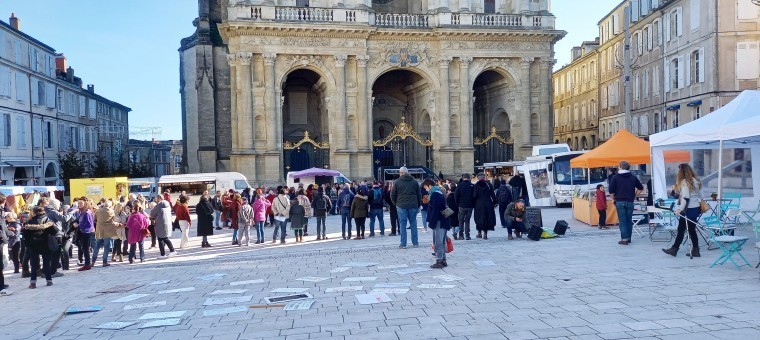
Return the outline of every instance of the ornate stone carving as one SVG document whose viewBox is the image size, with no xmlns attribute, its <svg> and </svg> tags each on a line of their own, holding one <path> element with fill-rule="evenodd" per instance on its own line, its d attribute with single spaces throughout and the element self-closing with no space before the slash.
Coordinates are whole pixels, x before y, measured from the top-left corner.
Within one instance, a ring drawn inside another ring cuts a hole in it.
<svg viewBox="0 0 760 340">
<path fill-rule="evenodd" d="M 532 62 L 533 62 L 535 58 L 533 57 L 524 57 L 520 58 L 521 67 L 529 67 Z"/>
<path fill-rule="evenodd" d="M 464 68 L 469 67 L 470 63 L 474 60 L 473 59 L 472 57 L 460 57 L 459 59 L 460 67 Z"/>
<path fill-rule="evenodd" d="M 549 43 L 526 42 L 508 41 L 446 41 L 441 44 L 442 49 L 470 49 L 493 50 L 510 50 L 514 51 L 519 50 L 549 50 Z"/>
<path fill-rule="evenodd" d="M 250 65 L 252 57 L 253 57 L 253 53 L 249 52 L 241 52 L 237 54 L 237 59 L 241 65 Z"/>
<path fill-rule="evenodd" d="M 263 88 L 264 86 L 264 82 L 258 81 L 256 81 L 252 83 L 254 88 Z"/>
<path fill-rule="evenodd" d="M 367 65 L 370 59 L 370 56 L 368 55 L 358 55 L 354 58 L 356 58 L 356 60 L 358 67 L 363 67 L 361 68 L 367 67 Z"/>
<path fill-rule="evenodd" d="M 331 45 L 331 40 L 324 38 L 317 38 L 295 37 L 284 37 L 280 39 L 280 44 L 284 46 L 309 47 L 325 47 Z"/>
<path fill-rule="evenodd" d="M 286 55 L 285 58 L 285 64 L 288 69 L 300 64 L 303 66 L 312 65 L 320 67 L 324 66 L 324 59 L 322 56 L 308 55 Z"/>
<path fill-rule="evenodd" d="M 442 56 L 438 58 L 438 63 L 440 68 L 448 68 L 450 63 L 452 62 L 453 58 L 449 56 Z"/>
<path fill-rule="evenodd" d="M 237 55 L 235 54 L 228 54 L 227 57 L 227 61 L 230 66 L 235 66 L 235 65 L 237 62 Z"/>
<path fill-rule="evenodd" d="M 337 47 L 349 47 L 347 48 L 356 47 L 366 47 L 367 45 L 366 40 L 358 40 L 344 39 L 340 39 L 342 40 L 337 40 Z"/>
<path fill-rule="evenodd" d="M 346 82 L 346 87 L 350 89 L 353 89 L 357 87 L 357 84 L 353 82 L 348 82 L 347 84 Z"/>
<path fill-rule="evenodd" d="M 263 58 L 265 65 L 274 65 L 277 59 L 277 54 L 275 53 L 268 52 L 263 54 Z"/>
<path fill-rule="evenodd" d="M 433 95 L 432 94 L 428 100 L 428 106 L 431 111 L 434 111 L 436 106 L 436 96 Z"/>
<path fill-rule="evenodd" d="M 345 67 L 345 63 L 347 59 L 347 55 L 334 55 L 333 58 L 334 58 L 336 67 Z"/>
<path fill-rule="evenodd" d="M 432 60 L 428 55 L 428 47 L 425 43 L 402 41 L 391 42 L 379 43 L 375 48 L 380 51 L 377 57 L 373 58 L 372 67 L 377 69 L 383 65 L 395 65 L 403 67 L 415 66 L 422 62 L 428 65 L 432 64 Z"/>
</svg>

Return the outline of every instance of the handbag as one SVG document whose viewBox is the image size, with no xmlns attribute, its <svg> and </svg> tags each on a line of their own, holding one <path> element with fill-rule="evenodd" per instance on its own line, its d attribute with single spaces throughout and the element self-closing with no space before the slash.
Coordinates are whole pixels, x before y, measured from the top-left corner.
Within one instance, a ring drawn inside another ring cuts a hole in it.
<svg viewBox="0 0 760 340">
<path fill-rule="evenodd" d="M 150 237 L 151 235 L 150 230 L 148 229 L 142 229 L 141 232 L 142 237 L 145 238 Z"/>
<path fill-rule="evenodd" d="M 451 239 L 452 238 L 446 237 L 446 253 L 450 253 L 453 252 L 454 248 L 453 243 Z"/>
<path fill-rule="evenodd" d="M 441 211 L 442 215 L 446 218 L 447 218 L 454 214 L 454 212 L 451 208 L 447 207 Z"/>
<path fill-rule="evenodd" d="M 707 202 L 705 200 L 701 199 L 700 200 L 700 211 L 701 213 L 705 213 L 711 210 L 711 208 Z"/>
</svg>

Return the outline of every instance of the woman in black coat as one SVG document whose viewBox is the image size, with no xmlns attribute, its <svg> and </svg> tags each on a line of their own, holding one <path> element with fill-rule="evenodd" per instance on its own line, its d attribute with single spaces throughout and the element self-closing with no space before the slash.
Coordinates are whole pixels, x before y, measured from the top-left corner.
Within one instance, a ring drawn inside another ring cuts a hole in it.
<svg viewBox="0 0 760 340">
<path fill-rule="evenodd" d="M 213 235 L 214 225 L 213 227 L 214 209 L 210 201 L 207 196 L 202 196 L 199 203 L 196 205 L 197 223 L 197 235 L 203 237 L 202 243 L 202 247 L 212 247 L 208 242 L 207 237 Z"/>
<path fill-rule="evenodd" d="M 473 189 L 473 198 L 475 202 L 473 211 L 476 228 L 478 232 L 477 237 L 486 240 L 488 239 L 487 235 L 488 231 L 493 231 L 496 224 L 496 215 L 494 209 L 497 201 L 490 183 L 485 180 L 485 177 L 482 173 L 478 175 L 478 180 Z"/>
<path fill-rule="evenodd" d="M 52 251 L 49 237 L 57 235 L 57 229 L 52 221 L 48 219 L 43 207 L 35 206 L 32 211 L 32 216 L 22 228 L 21 233 L 26 246 L 26 250 L 31 263 L 31 278 L 29 288 L 34 290 L 36 287 L 37 274 L 40 267 L 39 257 L 42 256 L 42 268 L 47 282 L 47 286 L 53 285 L 51 273 L 52 273 L 51 262 Z"/>
<path fill-rule="evenodd" d="M 454 183 L 451 184 L 445 184 L 444 188 L 448 193 L 446 196 L 446 203 L 447 207 L 453 210 L 454 212 L 449 218 L 450 227 L 454 230 L 453 237 L 456 241 L 458 239 L 459 225 L 459 215 L 455 192 L 457 187 Z"/>
</svg>

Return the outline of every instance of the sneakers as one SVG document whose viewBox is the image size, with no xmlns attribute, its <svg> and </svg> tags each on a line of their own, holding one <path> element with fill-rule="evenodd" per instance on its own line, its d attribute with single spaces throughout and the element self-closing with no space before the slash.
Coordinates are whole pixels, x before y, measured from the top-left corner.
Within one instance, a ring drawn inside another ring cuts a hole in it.
<svg viewBox="0 0 760 340">
<path fill-rule="evenodd" d="M 36 283 L 33 282 L 29 284 L 28 288 L 31 289 L 36 289 Z"/>
<path fill-rule="evenodd" d="M 105 262 L 102 264 L 102 267 L 106 267 L 110 266 L 110 264 Z"/>
<path fill-rule="evenodd" d="M 176 251 L 174 251 L 167 253 L 166 256 L 167 258 L 176 255 Z"/>
<path fill-rule="evenodd" d="M 64 276 L 64 274 L 59 272 L 58 272 L 54 273 L 50 276 L 54 278 L 62 277 Z"/>
<path fill-rule="evenodd" d="M 92 269 L 92 266 L 90 265 L 85 265 L 81 267 L 77 270 L 81 272 L 82 271 L 86 271 Z"/>
<path fill-rule="evenodd" d="M 51 286 L 53 285 L 53 281 L 52 280 L 49 280 L 46 282 L 46 286 Z"/>
<path fill-rule="evenodd" d="M 407 249 L 407 246 L 403 246 L 401 245 L 400 244 L 399 249 Z"/>
<path fill-rule="evenodd" d="M 620 245 L 629 245 L 630 241 L 624 240 L 622 240 L 617 243 Z"/>
</svg>

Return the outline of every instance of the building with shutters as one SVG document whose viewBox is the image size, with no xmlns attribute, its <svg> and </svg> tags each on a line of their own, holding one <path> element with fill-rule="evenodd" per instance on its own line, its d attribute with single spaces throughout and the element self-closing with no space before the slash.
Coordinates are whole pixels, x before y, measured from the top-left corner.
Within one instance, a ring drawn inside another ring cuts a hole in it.
<svg viewBox="0 0 760 340">
<path fill-rule="evenodd" d="M 74 75 L 74 68 L 68 67 L 66 57 L 49 46 L 21 31 L 20 20 L 13 14 L 8 23 L 0 21 L 0 185 L 60 185 L 60 166 L 58 158 L 60 152 L 71 149 L 78 151 L 83 162 L 93 163 L 98 151 L 105 157 L 114 170 L 126 162 L 126 154 L 119 145 L 126 146 L 128 135 L 128 113 L 131 109 L 95 93 L 93 84 L 83 88 L 82 80 Z"/>
<path fill-rule="evenodd" d="M 200 0 L 195 33 L 180 43 L 184 153 L 182 160 L 187 172 L 239 171 L 255 184 L 281 184 L 287 172 L 312 167 L 337 169 L 353 179 L 373 178 L 380 166 L 424 165 L 447 176 L 457 176 L 487 162 L 519 160 L 530 154 L 532 144 L 552 143 L 553 115 L 550 84 L 554 44 L 566 34 L 556 29 L 548 0 L 318 0 L 236 1 Z"/>
</svg>

